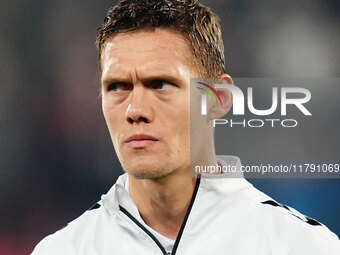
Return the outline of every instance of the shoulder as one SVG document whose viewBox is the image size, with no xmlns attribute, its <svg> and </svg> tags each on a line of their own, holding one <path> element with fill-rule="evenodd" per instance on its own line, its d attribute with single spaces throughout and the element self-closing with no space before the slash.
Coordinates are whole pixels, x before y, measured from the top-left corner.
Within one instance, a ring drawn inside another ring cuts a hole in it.
<svg viewBox="0 0 340 255">
<path fill-rule="evenodd" d="M 71 222 L 61 229 L 52 234 L 49 235 L 39 242 L 32 253 L 32 255 L 42 255 L 73 254 L 77 254 L 74 247 L 76 247 L 78 242 L 82 242 L 84 236 L 85 236 L 96 227 L 96 223 L 102 218 L 105 213 L 100 204 L 101 203 L 97 203 L 85 212 L 80 216 Z"/>
<path fill-rule="evenodd" d="M 265 237 L 270 238 L 271 242 L 277 247 L 281 246 L 292 250 L 301 252 L 310 251 L 314 254 L 317 250 L 321 252 L 318 254 L 340 254 L 340 242 L 336 234 L 332 232 L 324 225 L 316 220 L 301 213 L 292 207 L 279 203 L 267 195 L 253 187 L 244 192 L 243 197 L 252 205 L 253 211 L 257 218 L 259 223 L 259 230 Z"/>
</svg>

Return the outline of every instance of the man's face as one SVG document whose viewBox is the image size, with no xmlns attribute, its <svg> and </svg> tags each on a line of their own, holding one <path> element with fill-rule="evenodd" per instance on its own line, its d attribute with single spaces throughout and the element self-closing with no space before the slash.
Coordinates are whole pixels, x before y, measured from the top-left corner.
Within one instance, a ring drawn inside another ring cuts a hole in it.
<svg viewBox="0 0 340 255">
<path fill-rule="evenodd" d="M 102 53 L 102 106 L 104 115 L 116 152 L 124 170 L 137 178 L 158 178 L 169 174 L 176 170 L 189 168 L 190 160 L 190 74 L 189 62 L 185 56 L 190 56 L 188 44 L 181 35 L 164 29 L 157 29 L 154 31 L 121 33 L 108 40 Z"/>
</svg>

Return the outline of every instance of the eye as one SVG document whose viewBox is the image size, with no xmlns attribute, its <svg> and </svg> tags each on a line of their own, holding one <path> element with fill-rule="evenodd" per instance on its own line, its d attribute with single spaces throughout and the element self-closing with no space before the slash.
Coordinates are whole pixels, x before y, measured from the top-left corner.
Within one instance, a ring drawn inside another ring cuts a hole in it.
<svg viewBox="0 0 340 255">
<path fill-rule="evenodd" d="M 150 82 L 150 87 L 153 89 L 161 90 L 165 90 L 170 89 L 175 86 L 175 85 L 167 81 L 163 80 L 152 80 L 154 81 Z"/>
<path fill-rule="evenodd" d="M 131 85 L 127 84 L 129 83 L 120 82 L 116 82 L 118 83 L 113 83 L 108 86 L 107 90 L 110 91 L 119 92 L 129 90 L 131 89 Z"/>
</svg>

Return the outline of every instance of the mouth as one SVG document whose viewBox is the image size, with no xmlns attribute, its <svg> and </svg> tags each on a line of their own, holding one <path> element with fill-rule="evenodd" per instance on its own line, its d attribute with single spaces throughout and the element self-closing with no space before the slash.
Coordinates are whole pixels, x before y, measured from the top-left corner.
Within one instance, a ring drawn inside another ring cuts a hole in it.
<svg viewBox="0 0 340 255">
<path fill-rule="evenodd" d="M 131 148 L 136 149 L 140 149 L 148 147 L 159 141 L 158 139 L 152 136 L 141 134 L 137 134 L 139 135 L 133 135 L 128 138 L 125 142 L 126 145 Z"/>
</svg>

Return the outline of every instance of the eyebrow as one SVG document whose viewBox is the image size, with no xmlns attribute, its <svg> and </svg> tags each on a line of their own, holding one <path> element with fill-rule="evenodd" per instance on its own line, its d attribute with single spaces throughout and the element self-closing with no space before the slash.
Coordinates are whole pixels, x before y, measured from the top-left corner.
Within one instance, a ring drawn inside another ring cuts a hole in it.
<svg viewBox="0 0 340 255">
<path fill-rule="evenodd" d="M 115 83 L 120 82 L 129 81 L 132 79 L 127 79 L 124 77 L 120 77 L 108 76 L 110 77 L 105 77 L 105 78 L 101 80 L 101 84 L 104 85 L 112 84 Z"/>
<path fill-rule="evenodd" d="M 164 74 L 158 73 L 160 74 L 156 74 L 148 75 L 140 79 L 142 83 L 145 83 L 149 81 L 156 80 L 165 80 L 171 83 L 176 84 L 182 84 L 183 82 L 184 81 L 172 75 Z M 131 77 L 128 78 L 123 76 L 119 77 L 119 76 L 116 77 L 112 75 L 113 76 L 109 75 L 111 76 L 106 77 L 101 81 L 102 85 L 102 86 L 111 84 L 119 82 L 123 82 L 130 83 L 132 82 Z"/>
</svg>

